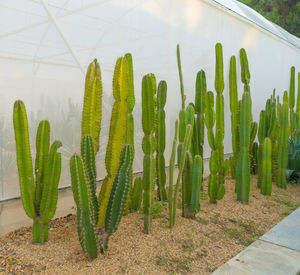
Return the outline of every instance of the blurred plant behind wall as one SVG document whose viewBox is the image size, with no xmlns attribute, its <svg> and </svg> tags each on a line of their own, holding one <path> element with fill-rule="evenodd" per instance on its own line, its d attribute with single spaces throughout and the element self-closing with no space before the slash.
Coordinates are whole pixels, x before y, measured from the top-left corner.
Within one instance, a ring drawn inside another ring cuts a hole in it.
<svg viewBox="0 0 300 275">
<path fill-rule="evenodd" d="M 300 37 L 300 0 L 238 0 L 247 5 L 255 10 L 269 20 L 275 23 L 294 35 Z"/>
</svg>

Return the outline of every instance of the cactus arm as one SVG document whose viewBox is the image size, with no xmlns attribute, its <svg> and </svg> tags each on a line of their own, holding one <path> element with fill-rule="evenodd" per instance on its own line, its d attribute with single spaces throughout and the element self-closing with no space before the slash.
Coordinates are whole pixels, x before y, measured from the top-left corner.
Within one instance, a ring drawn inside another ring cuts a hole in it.
<svg viewBox="0 0 300 275">
<path fill-rule="evenodd" d="M 187 153 L 183 172 L 182 181 L 182 216 L 188 218 L 194 217 L 193 216 L 193 215 L 191 207 L 192 185 L 193 169 L 193 158 L 191 153 L 188 149 Z"/>
<path fill-rule="evenodd" d="M 223 68 L 223 58 L 222 47 L 221 43 L 217 43 L 215 46 L 216 59 L 215 76 L 215 89 L 219 95 L 220 94 L 223 93 L 224 87 Z"/>
<path fill-rule="evenodd" d="M 185 105 L 184 90 L 183 80 L 182 73 L 181 62 L 180 51 L 179 44 L 177 44 L 177 62 L 179 75 L 180 83 L 181 98 L 182 102 L 182 109 L 185 109 Z"/>
<path fill-rule="evenodd" d="M 297 101 L 296 108 L 296 112 L 298 116 L 298 125 L 299 123 L 298 127 L 300 128 L 300 71 L 298 74 L 298 86 Z"/>
<path fill-rule="evenodd" d="M 289 91 L 289 100 L 290 118 L 290 131 L 291 135 L 293 134 L 294 130 L 294 123 L 293 123 L 295 100 L 295 67 L 293 66 L 292 65 L 291 70 L 290 84 Z"/>
<path fill-rule="evenodd" d="M 168 196 L 169 214 L 169 222 L 170 228 L 172 228 L 174 224 L 173 223 L 172 215 L 173 211 L 172 209 L 173 195 L 173 182 L 174 170 L 176 154 L 176 150 L 178 137 L 178 120 L 176 120 L 175 125 L 175 130 L 172 148 L 171 159 L 170 157 L 169 176 L 169 189 Z"/>
<path fill-rule="evenodd" d="M 250 74 L 248 62 L 247 56 L 246 52 L 244 48 L 240 49 L 240 56 L 241 74 L 241 79 L 244 85 L 244 91 L 250 92 L 250 88 L 249 84 L 250 80 Z"/>
<path fill-rule="evenodd" d="M 105 230 L 108 235 L 110 235 L 116 231 L 122 216 L 124 207 L 126 202 L 129 190 L 129 186 L 131 179 L 132 171 L 133 153 L 133 149 L 131 145 L 124 145 L 124 146 L 121 152 L 119 166 L 112 187 L 109 200 L 107 207 L 105 221 Z"/>
<path fill-rule="evenodd" d="M 45 172 L 45 180 L 42 195 L 40 207 L 40 215 L 43 223 L 47 223 L 51 220 L 55 213 L 58 195 L 58 185 L 60 177 L 61 171 L 61 154 L 57 152 L 58 148 L 62 146 L 61 141 L 54 141 L 51 146 Z"/>
<path fill-rule="evenodd" d="M 165 114 L 164 107 L 166 103 L 167 93 L 167 83 L 164 81 L 160 81 L 158 86 L 157 97 L 157 105 L 158 123 L 156 131 L 157 144 L 156 151 L 156 162 L 158 187 L 159 199 L 165 201 L 167 200 L 167 197 L 165 187 L 166 182 L 165 163 L 164 153 L 165 149 Z"/>
<path fill-rule="evenodd" d="M 82 122 L 81 135 L 91 135 L 93 139 L 96 152 L 98 152 L 99 148 L 99 137 L 101 128 L 102 106 L 102 98 L 103 88 L 101 78 L 101 73 L 99 64 L 96 59 L 89 65 L 86 77 L 85 86 L 85 90 L 83 107 L 82 118 Z"/>
<path fill-rule="evenodd" d="M 88 180 L 84 169 L 84 165 L 82 160 L 80 156 L 74 154 L 70 160 L 70 166 L 72 185 L 72 189 L 77 207 L 77 213 L 79 214 L 77 218 L 77 227 L 79 239 L 83 249 L 88 255 L 92 259 L 97 257 L 98 251 L 98 239 L 95 227 L 94 219 L 92 213 L 91 208 L 92 206 L 91 191 L 87 182 Z"/>
<path fill-rule="evenodd" d="M 17 159 L 17 163 L 19 175 L 20 188 L 21 192 L 21 196 L 24 209 L 28 217 L 32 218 L 36 215 L 34 207 L 34 196 L 35 192 L 33 170 L 31 154 L 30 149 L 28 128 L 28 124 L 26 111 L 25 106 L 23 102 L 18 99 L 14 104 L 14 108 L 13 119 L 15 136 Z"/>
<path fill-rule="evenodd" d="M 81 140 L 81 154 L 86 170 L 88 181 L 91 191 L 92 203 L 93 201 L 93 206 L 92 210 L 94 210 L 94 211 L 93 215 L 95 224 L 97 224 L 99 215 L 99 210 L 98 199 L 96 193 L 96 173 L 95 156 L 95 152 L 92 137 L 88 135 L 84 135 Z"/>
<path fill-rule="evenodd" d="M 42 195 L 44 180 L 45 173 L 50 144 L 50 125 L 48 121 L 44 120 L 39 123 L 39 124 L 36 136 L 36 148 L 35 171 L 35 209 L 36 213 L 39 213 L 40 204 Z"/>
<path fill-rule="evenodd" d="M 187 125 L 184 139 L 183 146 L 181 154 L 181 160 L 179 166 L 179 170 L 177 178 L 174 196 L 173 201 L 173 218 L 172 216 L 173 222 L 173 226 L 175 223 L 176 217 L 177 203 L 179 191 L 180 182 L 182 175 L 185 162 L 186 154 L 187 149 L 188 151 L 188 146 L 190 142 L 192 126 L 190 125 L 191 124 Z"/>
</svg>

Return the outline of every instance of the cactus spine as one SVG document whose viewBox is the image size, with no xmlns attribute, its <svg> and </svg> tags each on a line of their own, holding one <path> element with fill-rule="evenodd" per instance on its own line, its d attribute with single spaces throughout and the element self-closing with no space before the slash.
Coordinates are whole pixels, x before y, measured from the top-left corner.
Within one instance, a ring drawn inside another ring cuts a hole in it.
<svg viewBox="0 0 300 275">
<path fill-rule="evenodd" d="M 17 100 L 14 105 L 13 119 L 16 145 L 17 161 L 22 201 L 25 212 L 28 216 L 34 220 L 33 227 L 33 243 L 45 243 L 48 239 L 48 224 L 54 215 L 56 208 L 58 193 L 58 187 L 61 171 L 61 154 L 57 152 L 58 148 L 62 146 L 61 141 L 54 141 L 50 148 L 50 126 L 49 122 L 45 120 L 41 121 L 38 127 L 36 138 L 36 150 L 35 171 L 34 175 L 29 140 L 28 124 L 25 106 L 21 100 Z"/>
<path fill-rule="evenodd" d="M 122 217 L 125 204 L 127 200 L 132 174 L 132 166 L 134 154 L 132 145 L 126 144 L 122 149 L 120 156 L 120 160 L 118 170 L 114 179 L 106 211 L 105 220 L 105 231 L 108 235 L 105 241 L 104 246 L 104 250 L 108 249 L 107 248 L 108 242 L 109 237 L 116 231 Z"/>
<path fill-rule="evenodd" d="M 129 72 L 127 59 L 121 56 L 117 61 L 115 68 L 113 82 L 113 95 L 115 100 L 112 111 L 110 124 L 109 135 L 105 159 L 105 164 L 107 172 L 107 175 L 104 180 L 99 195 L 99 215 L 98 226 L 104 226 L 105 217 L 107 204 L 109 199 L 109 196 L 115 175 L 117 171 L 119 163 L 119 157 L 122 149 L 126 141 L 126 137 L 127 129 L 126 131 L 128 116 L 128 104 L 127 100 L 129 95 Z"/>
<path fill-rule="evenodd" d="M 230 60 L 229 86 L 230 94 L 230 101 L 231 121 L 231 125 L 232 143 L 233 155 L 231 161 L 232 162 L 231 169 L 231 174 L 232 178 L 235 178 L 236 162 L 237 162 L 238 154 L 240 149 L 239 142 L 239 129 L 238 125 L 239 119 L 238 114 L 239 116 L 239 109 L 238 111 L 239 106 L 238 97 L 237 85 L 236 68 L 236 60 L 235 56 L 232 56 Z"/>
<path fill-rule="evenodd" d="M 284 102 L 282 105 L 280 112 L 280 122 L 279 139 L 278 160 L 278 169 L 277 186 L 286 189 L 286 171 L 288 160 L 287 144 L 288 138 L 288 103 Z"/>
<path fill-rule="evenodd" d="M 244 203 L 248 203 L 249 198 L 250 186 L 250 170 L 249 147 L 250 142 L 251 112 L 251 98 L 249 92 L 243 92 L 242 102 L 240 116 L 240 126 L 241 130 L 240 137 L 241 150 L 240 150 L 237 164 L 236 179 L 236 183 L 237 199 Z"/>
<path fill-rule="evenodd" d="M 174 168 L 175 164 L 176 152 L 178 136 L 178 120 L 176 120 L 175 125 L 175 130 L 172 148 L 171 159 L 170 157 L 169 174 L 169 188 L 168 196 L 169 216 L 169 224 L 170 228 L 172 228 L 174 224 L 173 223 L 173 182 Z"/>
<path fill-rule="evenodd" d="M 95 147 L 95 154 L 99 149 L 99 137 L 101 128 L 102 106 L 102 98 L 103 88 L 101 78 L 101 73 L 99 64 L 95 58 L 94 61 L 89 64 L 85 80 L 85 87 L 83 108 L 82 117 L 82 123 L 81 136 L 88 135 L 92 136 Z"/>
<path fill-rule="evenodd" d="M 267 137 L 267 138 L 264 139 L 263 146 L 263 152 L 262 171 L 262 177 L 261 190 L 261 194 L 266 195 L 271 195 L 272 189 L 272 175 L 271 164 L 272 166 L 271 160 L 272 146 L 271 139 Z"/>
<path fill-rule="evenodd" d="M 167 83 L 164 81 L 160 81 L 158 86 L 157 93 L 157 118 L 156 141 L 157 146 L 156 147 L 156 167 L 157 175 L 158 195 L 159 200 L 167 201 L 167 197 L 165 187 L 166 182 L 165 163 L 164 153 L 165 149 L 165 112 L 164 107 L 166 103 L 167 93 Z"/>
<path fill-rule="evenodd" d="M 153 154 L 155 150 L 155 140 L 154 136 L 155 126 L 155 88 L 153 79 L 153 75 L 149 74 L 144 76 L 142 82 L 142 125 L 144 133 L 144 136 L 142 144 L 142 148 L 144 153 L 143 168 L 143 173 L 144 193 L 143 198 L 144 220 L 144 232 L 148 235 L 151 231 L 152 217 L 153 191 L 154 187 L 153 182 L 154 159 Z"/>
</svg>

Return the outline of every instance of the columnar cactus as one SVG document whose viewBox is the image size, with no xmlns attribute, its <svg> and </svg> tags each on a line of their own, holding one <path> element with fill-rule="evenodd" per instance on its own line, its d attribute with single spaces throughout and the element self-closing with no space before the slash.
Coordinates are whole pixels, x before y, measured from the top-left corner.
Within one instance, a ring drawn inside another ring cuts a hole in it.
<svg viewBox="0 0 300 275">
<path fill-rule="evenodd" d="M 153 75 L 148 74 L 143 77 L 142 84 L 142 125 L 144 133 L 144 137 L 142 143 L 142 148 L 144 153 L 143 168 L 143 176 L 144 190 L 143 199 L 144 221 L 144 231 L 147 235 L 151 232 L 152 216 L 153 192 L 154 187 L 153 182 L 154 159 L 153 154 L 155 150 L 156 145 L 154 136 L 155 126 L 155 88 L 153 79 Z"/>
<path fill-rule="evenodd" d="M 127 128 L 126 137 L 126 143 L 132 145 L 134 150 L 134 120 L 132 112 L 134 108 L 135 104 L 134 85 L 134 76 L 133 71 L 132 54 L 128 53 L 124 55 L 126 59 L 128 64 L 128 74 L 129 88 L 129 92 L 127 100 L 128 106 L 128 112 L 127 125 L 126 130 Z M 130 202 L 131 196 L 128 196 L 128 200 L 125 206 L 124 210 L 124 214 L 128 213 L 130 209 Z M 129 192 L 131 193 L 132 189 L 132 182 L 130 182 Z M 133 179 L 133 174 L 132 177 Z"/>
<path fill-rule="evenodd" d="M 181 63 L 180 52 L 179 44 L 177 44 L 177 62 L 179 75 L 180 83 L 180 87 L 181 95 L 182 105 L 181 109 L 185 109 L 185 100 L 184 89 L 182 73 Z"/>
<path fill-rule="evenodd" d="M 120 57 L 117 61 L 115 68 L 113 80 L 113 95 L 115 100 L 112 111 L 110 124 L 109 135 L 105 159 L 105 164 L 107 172 L 107 175 L 104 180 L 99 195 L 99 215 L 98 226 L 104 226 L 106 210 L 112 185 L 119 165 L 119 157 L 122 149 L 126 141 L 128 114 L 129 105 L 127 101 L 128 100 L 130 87 L 129 82 L 129 72 L 127 59 L 124 57 Z"/>
<path fill-rule="evenodd" d="M 94 61 L 90 63 L 87 72 L 85 80 L 85 87 L 83 108 L 82 117 L 82 123 L 81 136 L 87 135 L 91 135 L 93 139 L 95 147 L 95 154 L 99 149 L 99 137 L 101 128 L 102 106 L 102 98 L 103 88 L 101 78 L 101 73 L 99 64 L 95 58 Z"/>
<path fill-rule="evenodd" d="M 264 139 L 263 146 L 263 152 L 262 171 L 262 175 L 261 190 L 261 194 L 266 195 L 271 195 L 272 189 L 272 174 L 271 167 L 272 163 L 271 162 L 271 158 L 272 146 L 271 139 L 267 137 L 267 138 Z"/>
<path fill-rule="evenodd" d="M 60 141 L 54 141 L 50 148 L 50 123 L 46 120 L 41 121 L 38 127 L 36 138 L 36 149 L 35 170 L 33 174 L 32 158 L 30 148 L 27 116 L 25 106 L 21 100 L 17 100 L 14 105 L 13 119 L 16 145 L 17 161 L 22 202 L 26 215 L 34 220 L 33 227 L 33 243 L 45 243 L 48 239 L 48 224 L 54 215 L 56 210 L 58 191 L 58 187 L 61 171 L 61 153 L 56 152 L 62 145 Z"/>
<path fill-rule="evenodd" d="M 123 214 L 124 207 L 128 196 L 132 173 L 132 166 L 134 154 L 133 148 L 131 144 L 126 144 L 122 149 L 120 156 L 120 160 L 118 170 L 115 177 L 110 194 L 109 200 L 106 211 L 105 220 L 105 231 L 108 235 L 105 241 L 104 246 L 104 250 L 108 249 L 107 248 L 109 238 L 117 229 Z"/>
<path fill-rule="evenodd" d="M 197 73 L 196 83 L 195 96 L 195 110 L 196 116 L 194 133 L 196 134 L 197 150 L 195 150 L 195 154 L 199 154 L 203 160 L 204 133 L 205 119 L 205 94 L 207 89 L 206 86 L 206 79 L 205 72 L 202 70 Z M 202 173 L 203 171 L 203 166 L 202 168 Z"/>
<path fill-rule="evenodd" d="M 174 168 L 175 164 L 176 152 L 178 136 L 178 120 L 176 120 L 175 125 L 175 132 L 172 146 L 172 150 L 169 167 L 169 185 L 168 196 L 169 216 L 169 222 L 170 228 L 172 228 L 174 224 L 173 223 L 173 182 Z"/>
<path fill-rule="evenodd" d="M 290 84 L 289 91 L 289 104 L 290 114 L 289 118 L 290 124 L 290 132 L 291 136 L 293 136 L 295 128 L 294 128 L 295 126 L 293 122 L 294 113 L 295 101 L 295 67 L 293 66 L 292 65 L 291 70 Z"/>
<path fill-rule="evenodd" d="M 134 183 L 130 196 L 130 210 L 134 211 L 138 211 L 141 207 L 142 198 L 143 192 L 143 182 L 141 177 L 139 177 L 135 179 Z"/>
<path fill-rule="evenodd" d="M 235 56 L 232 56 L 230 60 L 229 86 L 230 94 L 230 100 L 231 122 L 232 145 L 233 155 L 231 160 L 231 174 L 232 178 L 235 178 L 236 162 L 237 162 L 238 154 L 240 149 L 239 138 L 239 116 L 238 118 L 239 112 L 238 108 L 239 110 L 238 94 L 237 87 L 236 66 L 236 60 Z"/>
<path fill-rule="evenodd" d="M 240 126 L 241 130 L 240 135 L 241 150 L 240 150 L 237 164 L 236 179 L 236 183 L 237 199 L 244 203 L 248 203 L 250 190 L 250 168 L 249 147 L 250 141 L 251 119 L 251 98 L 249 92 L 243 92 L 242 102 L 240 116 Z"/>
<path fill-rule="evenodd" d="M 282 105 L 280 112 L 280 122 L 279 139 L 278 160 L 278 169 L 277 186 L 286 189 L 286 170 L 288 162 L 287 141 L 288 143 L 288 103 L 284 102 Z"/>
<path fill-rule="evenodd" d="M 252 174 L 256 174 L 258 173 L 257 168 L 258 170 L 258 143 L 256 142 L 254 142 L 252 148 L 252 165 L 251 170 L 252 168 Z"/>
<path fill-rule="evenodd" d="M 86 168 L 85 163 L 93 167 L 93 165 L 91 160 L 95 157 L 91 157 L 91 159 L 83 161 L 81 155 L 74 154 L 70 160 L 70 168 L 72 184 L 73 197 L 77 207 L 77 228 L 79 241 L 83 249 L 88 255 L 90 259 L 96 258 L 98 253 L 99 245 L 98 235 L 96 227 L 97 221 L 97 209 L 94 205 L 99 203 L 94 200 L 93 190 L 95 189 L 95 181 L 90 180 L 88 169 Z M 89 150 L 94 151 L 93 144 L 88 138 L 86 141 L 88 144 Z"/>
<path fill-rule="evenodd" d="M 297 100 L 296 111 L 298 118 L 298 126 L 300 129 L 300 71 L 298 74 L 298 87 Z"/>
<path fill-rule="evenodd" d="M 255 172 L 255 167 L 254 169 L 255 164 L 255 160 L 253 154 L 253 147 L 254 141 L 256 137 L 258 126 L 256 122 L 252 122 L 251 124 L 250 139 L 249 151 L 250 155 L 250 169 L 252 174 L 256 173 Z"/>
<path fill-rule="evenodd" d="M 217 147 L 217 142 L 219 142 L 215 136 L 213 131 L 215 122 L 214 101 L 214 97 L 213 92 L 210 91 L 205 94 L 205 122 L 207 129 L 207 133 L 209 145 L 211 147 L 210 170 L 209 182 L 208 189 L 208 194 L 210 198 L 210 203 L 216 203 L 216 200 L 222 199 L 225 193 L 225 188 L 224 184 L 221 184 L 218 178 L 217 174 L 219 170 L 219 161 Z"/>
<path fill-rule="evenodd" d="M 241 79 L 244 85 L 244 92 L 250 92 L 250 85 L 249 87 L 250 79 L 250 73 L 249 69 L 247 56 L 246 52 L 244 48 L 240 49 L 240 56 L 241 74 Z"/>
<path fill-rule="evenodd" d="M 191 124 L 187 124 L 186 127 L 183 145 L 182 147 L 180 161 L 179 165 L 179 169 L 177 178 L 176 185 L 173 198 L 173 204 L 172 208 L 173 212 L 172 219 L 170 222 L 170 226 L 171 228 L 174 226 L 176 219 L 177 202 L 178 198 L 180 183 L 183 173 L 183 171 L 186 160 L 187 153 L 189 146 L 192 134 L 192 126 Z"/>
<path fill-rule="evenodd" d="M 215 89 L 217 93 L 216 100 L 216 131 L 215 135 L 216 145 L 218 153 L 218 177 L 219 185 L 224 185 L 224 146 L 223 142 L 224 138 L 224 101 L 223 92 L 224 88 L 223 67 L 223 62 L 222 45 L 218 42 L 215 47 L 216 58 L 215 77 Z"/>
<path fill-rule="evenodd" d="M 165 150 L 165 114 L 164 107 L 166 103 L 167 93 L 167 83 L 164 81 L 160 81 L 158 85 L 157 94 L 157 115 L 156 140 L 156 168 L 157 174 L 158 196 L 159 200 L 167 201 L 167 196 L 165 188 L 166 181 L 165 164 L 164 152 Z"/>
<path fill-rule="evenodd" d="M 260 113 L 259 127 L 258 132 L 258 138 L 259 142 L 258 153 L 258 170 L 257 183 L 257 187 L 259 188 L 261 187 L 262 175 L 262 169 L 263 151 L 263 142 L 265 138 L 266 129 L 265 122 L 266 122 L 265 115 L 265 110 L 262 110 Z"/>
</svg>

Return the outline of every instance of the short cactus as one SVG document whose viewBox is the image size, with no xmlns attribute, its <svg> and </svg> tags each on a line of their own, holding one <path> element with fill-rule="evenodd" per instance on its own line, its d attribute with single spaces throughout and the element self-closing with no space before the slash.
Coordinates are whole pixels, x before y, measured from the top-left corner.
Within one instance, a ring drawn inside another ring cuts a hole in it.
<svg viewBox="0 0 300 275">
<path fill-rule="evenodd" d="M 36 138 L 36 147 L 35 174 L 33 171 L 32 158 L 30 148 L 27 116 L 25 106 L 21 100 L 17 100 L 14 104 L 13 120 L 15 136 L 17 159 L 17 164 L 18 168 L 22 202 L 26 215 L 34 220 L 33 227 L 33 243 L 45 243 L 48 239 L 48 224 L 54 215 L 56 210 L 58 191 L 58 187 L 61 171 L 61 153 L 56 152 L 62 145 L 60 141 L 54 141 L 50 148 L 50 123 L 46 120 L 41 121 L 38 127 Z"/>
</svg>

